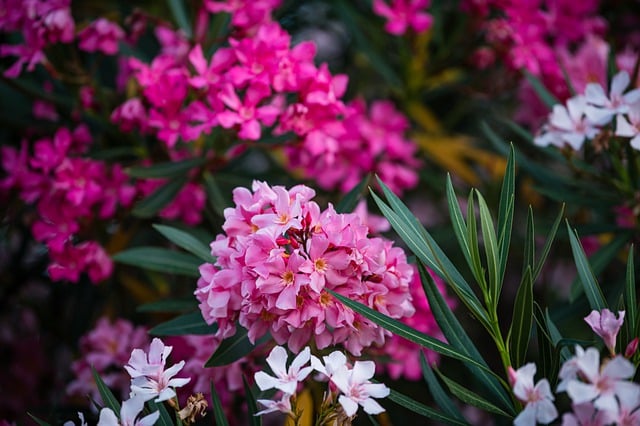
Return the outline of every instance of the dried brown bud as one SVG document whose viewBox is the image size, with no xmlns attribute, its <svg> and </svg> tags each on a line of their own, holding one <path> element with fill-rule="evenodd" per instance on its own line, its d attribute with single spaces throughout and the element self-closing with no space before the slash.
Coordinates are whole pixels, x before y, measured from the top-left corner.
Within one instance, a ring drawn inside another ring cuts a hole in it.
<svg viewBox="0 0 640 426">
<path fill-rule="evenodd" d="M 192 395 L 188 398 L 186 406 L 178 412 L 178 415 L 183 422 L 188 425 L 194 423 L 198 414 L 202 417 L 206 414 L 206 410 L 208 407 L 207 401 L 204 398 L 203 393 L 196 393 L 198 394 Z"/>
</svg>

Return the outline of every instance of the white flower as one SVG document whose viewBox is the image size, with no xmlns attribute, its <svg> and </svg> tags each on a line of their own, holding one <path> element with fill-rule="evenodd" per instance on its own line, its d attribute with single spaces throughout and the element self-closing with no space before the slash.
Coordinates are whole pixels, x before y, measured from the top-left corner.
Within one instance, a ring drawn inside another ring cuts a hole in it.
<svg viewBox="0 0 640 426">
<path fill-rule="evenodd" d="M 338 400 L 344 410 L 346 415 L 350 417 L 355 414 L 359 404 L 369 414 L 378 414 L 386 410 L 372 398 L 382 398 L 388 396 L 391 391 L 383 384 L 374 384 L 368 380 L 373 377 L 375 370 L 375 363 L 372 361 L 355 361 L 353 369 L 349 370 L 345 365 L 332 373 L 331 380 L 342 393 Z"/>
<path fill-rule="evenodd" d="M 551 392 L 549 383 L 547 379 L 542 379 L 535 386 L 533 380 L 536 370 L 535 364 L 529 363 L 515 371 L 510 367 L 510 378 L 513 385 L 513 393 L 519 400 L 526 404 L 525 407 L 514 420 L 514 425 L 519 426 L 535 425 L 539 423 L 547 424 L 553 421 L 558 415 L 557 411 L 553 403 L 554 398 Z"/>
<path fill-rule="evenodd" d="M 619 114 L 616 118 L 616 127 L 615 136 L 631 137 L 630 145 L 636 150 L 640 150 L 640 103 L 636 103 L 630 107 L 627 116 Z"/>
<path fill-rule="evenodd" d="M 287 394 L 284 394 L 281 399 L 277 401 L 261 399 L 258 399 L 257 402 L 263 405 L 266 409 L 259 412 L 254 415 L 257 416 L 273 412 L 278 411 L 285 413 L 291 413 L 291 400 L 290 402 L 291 395 Z"/>
<path fill-rule="evenodd" d="M 104 408 L 100 411 L 99 420 L 96 426 L 150 426 L 155 424 L 160 415 L 159 411 L 150 414 L 136 421 L 136 419 L 144 407 L 145 398 L 140 395 L 134 395 L 128 400 L 123 402 L 120 412 L 120 421 L 114 412 L 109 408 Z"/>
<path fill-rule="evenodd" d="M 265 390 L 275 388 L 280 390 L 286 394 L 291 395 L 295 393 L 298 383 L 304 380 L 312 371 L 312 367 L 309 366 L 302 368 L 310 359 L 310 351 L 309 347 L 305 347 L 295 358 L 288 370 L 285 365 L 288 357 L 287 352 L 282 346 L 276 346 L 271 352 L 267 358 L 267 362 L 275 376 L 271 376 L 261 371 L 256 373 L 254 376 L 256 383 L 261 390 Z"/>
<path fill-rule="evenodd" d="M 598 128 L 590 121 L 586 118 L 584 114 L 587 104 L 584 96 L 576 96 L 567 100 L 566 107 L 562 105 L 555 105 L 549 117 L 548 123 L 543 129 L 543 133 L 534 139 L 535 144 L 541 146 L 552 145 L 562 147 L 567 143 L 575 150 L 580 149 L 586 137 L 592 140 L 598 133 Z"/>
<path fill-rule="evenodd" d="M 327 378 L 331 379 L 335 373 L 339 371 L 344 368 L 347 368 L 347 358 L 341 351 L 335 351 L 327 356 L 323 356 L 324 364 L 316 356 L 311 356 L 311 364 L 314 370 L 315 370 L 326 376 Z"/>
<path fill-rule="evenodd" d="M 80 426 L 87 426 L 84 416 L 82 412 L 79 412 L 77 413 L 80 420 Z M 63 423 L 63 426 L 75 426 L 75 423 L 72 421 L 67 421 Z"/>
<path fill-rule="evenodd" d="M 124 367 L 132 378 L 131 385 L 131 391 L 132 395 L 143 395 L 146 401 L 155 397 L 157 402 L 165 401 L 173 398 L 176 394 L 173 388 L 183 386 L 189 382 L 191 378 L 173 378 L 183 367 L 185 363 L 184 360 L 165 370 L 165 365 L 168 357 L 172 350 L 172 346 L 165 346 L 163 342 L 158 338 L 154 338 L 150 346 L 148 356 L 142 349 L 133 349 L 128 364 Z"/>
<path fill-rule="evenodd" d="M 640 101 L 640 89 L 635 89 L 625 94 L 622 94 L 630 82 L 630 77 L 626 71 L 621 71 L 612 78 L 609 96 L 607 97 L 601 85 L 597 83 L 592 83 L 588 84 L 585 90 L 585 97 L 588 105 L 584 112 L 590 120 L 599 125 L 603 125 L 609 123 L 615 114 L 626 114 L 629 110 L 629 106 L 634 103 Z"/>
</svg>

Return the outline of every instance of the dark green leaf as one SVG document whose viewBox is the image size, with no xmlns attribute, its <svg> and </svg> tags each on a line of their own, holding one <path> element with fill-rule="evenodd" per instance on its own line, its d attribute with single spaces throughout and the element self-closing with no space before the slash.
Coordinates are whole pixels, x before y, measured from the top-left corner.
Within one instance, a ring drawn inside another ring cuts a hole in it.
<svg viewBox="0 0 640 426">
<path fill-rule="evenodd" d="M 225 208 L 230 206 L 230 204 L 225 197 L 219 186 L 217 181 L 212 174 L 206 171 L 203 175 L 205 185 L 205 189 L 207 193 L 208 202 L 211 207 L 219 216 L 223 216 L 224 210 Z"/>
<path fill-rule="evenodd" d="M 171 299 L 147 303 L 140 305 L 137 309 L 138 312 L 178 312 L 191 311 L 196 308 L 198 304 L 196 298 L 192 296 L 187 299 Z"/>
<path fill-rule="evenodd" d="M 370 180 L 371 175 L 367 175 L 345 195 L 335 207 L 336 212 L 341 213 L 350 213 L 354 210 L 362 196 L 365 189 L 368 185 Z"/>
<path fill-rule="evenodd" d="M 230 426 L 225 416 L 223 408 L 214 386 L 213 382 L 211 382 L 211 390 L 212 406 L 214 418 L 216 426 Z"/>
<path fill-rule="evenodd" d="M 577 271 L 583 286 L 590 305 L 591 309 L 600 310 L 607 308 L 607 304 L 587 259 L 576 232 L 570 228 L 568 221 L 567 224 L 567 228 L 570 239 L 570 243 L 575 263 L 576 263 Z"/>
<path fill-rule="evenodd" d="M 513 214 L 515 199 L 515 152 L 512 143 L 510 153 L 508 158 L 500 196 L 497 226 L 498 238 L 498 251 L 499 269 L 498 273 L 499 283 L 503 280 L 506 268 L 510 245 L 513 221 Z"/>
<path fill-rule="evenodd" d="M 151 412 L 159 411 L 160 415 L 155 425 L 164 426 L 173 426 L 174 423 L 171 417 L 163 403 L 157 403 L 152 399 L 147 402 Z"/>
<path fill-rule="evenodd" d="M 541 257 L 536 265 L 535 269 L 533 273 L 532 280 L 534 282 L 536 281 L 549 254 L 551 247 L 564 214 L 565 205 L 563 204 L 558 215 L 557 216 L 548 235 L 543 248 Z"/>
<path fill-rule="evenodd" d="M 197 278 L 201 276 L 198 269 L 203 262 L 193 255 L 157 247 L 134 247 L 118 253 L 113 256 L 113 260 L 122 263 L 154 271 L 188 276 Z"/>
<path fill-rule="evenodd" d="M 569 348 L 559 346 L 561 341 L 564 339 L 561 334 L 557 327 L 551 318 L 547 309 L 544 316 L 545 321 L 546 329 L 556 350 L 560 349 L 560 358 L 563 362 L 570 358 L 571 354 L 568 349 Z"/>
<path fill-rule="evenodd" d="M 536 329 L 539 359 L 538 364 L 540 368 L 539 374 L 543 377 L 549 378 L 548 379 L 553 388 L 554 387 L 557 377 L 559 365 L 559 355 L 555 349 L 555 345 L 553 343 L 546 325 L 545 315 L 539 305 L 534 302 L 534 316 L 536 323 Z"/>
<path fill-rule="evenodd" d="M 38 418 L 30 413 L 27 413 L 29 417 L 33 420 L 40 426 L 51 426 L 50 424 Z"/>
<path fill-rule="evenodd" d="M 464 329 L 440 292 L 429 273 L 420 262 L 418 266 L 421 277 L 421 281 L 430 306 L 431 311 L 440 328 L 450 345 L 461 352 L 477 361 L 486 368 L 487 364 L 473 342 L 469 337 Z M 502 406 L 510 412 L 514 412 L 513 405 L 509 395 L 505 390 L 509 386 L 499 378 L 487 373 L 486 369 L 480 368 L 470 364 L 465 364 L 465 366 L 493 398 L 500 401 Z"/>
<path fill-rule="evenodd" d="M 467 227 L 459 205 L 451 179 L 450 175 L 447 173 L 446 187 L 446 191 L 449 213 L 451 220 L 453 229 L 459 245 L 470 268 L 473 273 L 476 280 L 481 281 L 477 273 L 480 272 L 474 263 L 471 254 L 470 244 L 467 235 Z"/>
<path fill-rule="evenodd" d="M 248 331 L 244 328 L 238 325 L 234 336 L 224 339 L 206 363 L 204 367 L 216 367 L 230 364 L 247 355 L 252 352 L 255 347 L 267 341 L 270 337 L 268 334 L 257 340 L 255 344 L 251 343 L 248 337 Z"/>
<path fill-rule="evenodd" d="M 97 387 L 104 404 L 104 406 L 112 410 L 117 417 L 120 418 L 120 411 L 121 407 L 120 403 L 109 388 L 104 382 L 98 373 L 92 365 L 91 368 L 92 374 Z"/>
<path fill-rule="evenodd" d="M 523 263 L 522 274 L 524 275 L 525 271 L 528 269 L 532 270 L 535 266 L 535 226 L 533 218 L 533 211 L 531 206 L 529 205 L 528 209 L 527 218 L 527 223 L 525 235 L 524 248 Z"/>
<path fill-rule="evenodd" d="M 259 411 L 258 408 L 255 395 L 248 383 L 246 378 L 243 373 L 242 379 L 247 403 L 249 422 L 251 426 L 262 426 L 262 418 L 259 416 L 254 415 Z"/>
<path fill-rule="evenodd" d="M 527 267 L 516 295 L 513 311 L 511 325 L 509 331 L 508 340 L 512 362 L 512 366 L 517 369 L 524 364 L 527 350 L 529 343 L 533 321 L 533 285 L 530 267 Z"/>
<path fill-rule="evenodd" d="M 414 329 L 397 320 L 393 319 L 358 302 L 352 300 L 331 290 L 327 290 L 336 298 L 345 305 L 360 314 L 387 330 L 417 344 L 432 350 L 442 355 L 450 357 L 476 366 L 484 369 L 495 376 L 495 374 L 487 367 L 482 365 L 476 360 L 454 349 L 450 345 Z"/>
<path fill-rule="evenodd" d="M 167 0 L 170 9 L 178 25 L 184 32 L 187 38 L 191 38 L 193 33 L 188 17 L 186 8 L 183 0 Z"/>
<path fill-rule="evenodd" d="M 146 198 L 138 202 L 132 211 L 132 214 L 137 217 L 145 218 L 149 218 L 154 216 L 162 209 L 171 202 L 186 183 L 188 179 L 182 178 L 177 178 L 161 186 Z"/>
<path fill-rule="evenodd" d="M 153 227 L 170 241 L 191 253 L 197 256 L 205 262 L 211 263 L 215 261 L 211 254 L 211 249 L 205 245 L 197 238 L 185 231 L 172 227 L 158 224 L 154 224 Z"/>
<path fill-rule="evenodd" d="M 202 165 L 206 162 L 206 158 L 194 158 L 181 161 L 171 162 L 173 161 L 154 164 L 146 167 L 140 166 L 132 167 L 127 170 L 127 174 L 136 178 L 161 178 L 168 179 L 186 175 L 191 170 Z"/>
<path fill-rule="evenodd" d="M 479 235 L 477 227 L 475 202 L 474 199 L 474 190 L 471 190 L 468 197 L 467 208 L 467 240 L 469 241 L 469 245 L 473 267 L 473 274 L 476 281 L 482 290 L 482 294 L 486 294 L 488 286 L 486 280 L 485 271 L 480 257 L 479 240 Z"/>
<path fill-rule="evenodd" d="M 481 225 L 488 271 L 490 288 L 492 293 L 492 303 L 497 304 L 502 284 L 499 278 L 499 270 L 498 245 L 493 221 L 487 205 L 482 195 L 476 189 L 475 193 L 477 197 L 478 201 Z"/>
<path fill-rule="evenodd" d="M 388 399 L 405 408 L 415 413 L 427 418 L 448 424 L 457 425 L 465 425 L 469 424 L 452 417 L 443 414 L 438 411 L 419 402 L 392 389 L 388 397 Z"/>
<path fill-rule="evenodd" d="M 196 311 L 179 316 L 156 326 L 149 331 L 149 335 L 160 336 L 195 335 L 213 335 L 217 330 L 217 324 L 208 325 L 204 320 L 200 311 Z"/>
<path fill-rule="evenodd" d="M 444 414 L 464 422 L 466 421 L 460 412 L 459 408 L 457 407 L 449 396 L 444 390 L 437 379 L 432 369 L 428 364 L 423 352 L 420 353 L 420 358 L 423 375 L 430 392 L 433 397 L 436 404 L 442 410 Z"/>
<path fill-rule="evenodd" d="M 544 85 L 538 78 L 526 70 L 522 70 L 525 77 L 534 89 L 541 101 L 550 109 L 552 109 L 554 105 L 561 103 Z"/>
<path fill-rule="evenodd" d="M 602 273 L 607 266 L 615 259 L 622 249 L 629 241 L 630 235 L 625 233 L 620 235 L 619 235 L 607 244 L 598 249 L 588 260 L 591 270 L 594 275 Z M 573 282 L 571 288 L 569 300 L 572 302 L 576 300 L 584 291 L 583 285 L 581 285 L 580 279 L 576 278 Z"/>
<path fill-rule="evenodd" d="M 634 246 L 631 244 L 629 251 L 627 260 L 626 279 L 624 298 L 624 307 L 626 312 L 627 322 L 630 326 L 628 328 L 630 331 L 629 335 L 635 337 L 637 334 L 638 312 L 638 307 L 636 291 L 634 260 L 633 258 L 634 252 Z"/>
<path fill-rule="evenodd" d="M 465 387 L 447 377 L 442 373 L 440 371 L 436 370 L 440 377 L 448 387 L 452 394 L 465 403 L 479 408 L 484 411 L 491 412 L 506 417 L 511 418 L 513 417 L 496 406 Z"/>
</svg>

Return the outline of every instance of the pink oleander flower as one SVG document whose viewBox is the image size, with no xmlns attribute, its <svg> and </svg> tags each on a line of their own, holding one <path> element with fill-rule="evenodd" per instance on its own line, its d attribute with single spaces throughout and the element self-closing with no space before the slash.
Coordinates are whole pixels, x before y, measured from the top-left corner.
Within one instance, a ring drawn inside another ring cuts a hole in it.
<svg viewBox="0 0 640 426">
<path fill-rule="evenodd" d="M 115 55 L 119 49 L 118 43 L 124 39 L 125 33 L 119 25 L 104 18 L 100 18 L 92 22 L 88 26 L 78 33 L 79 45 L 79 49 L 89 52 L 101 52 L 107 55 Z"/>
<path fill-rule="evenodd" d="M 604 309 L 600 312 L 593 310 L 587 317 L 583 318 L 596 334 L 601 337 L 612 356 L 615 355 L 616 337 L 624 321 L 625 311 L 618 311 L 618 318 L 608 309 Z"/>
<path fill-rule="evenodd" d="M 230 0 L 225 1 L 211 0 L 205 0 L 204 4 L 208 11 L 215 14 L 222 12 L 231 14 L 231 21 L 232 25 L 247 31 L 261 24 L 271 21 L 271 14 L 273 10 L 280 6 L 282 0 Z"/>
<path fill-rule="evenodd" d="M 577 404 L 572 405 L 573 412 L 565 413 L 562 417 L 562 426 L 602 426 L 609 425 L 614 421 L 614 417 L 608 412 L 596 410 L 592 403 L 588 402 L 589 403 Z"/>
<path fill-rule="evenodd" d="M 75 378 L 68 384 L 66 391 L 69 395 L 85 396 L 89 395 L 97 401 L 101 400 L 100 395 L 92 375 L 91 366 L 95 369 L 107 385 L 116 392 L 116 396 L 123 397 L 128 396 L 130 385 L 130 379 L 122 368 L 127 362 L 133 349 L 139 347 L 145 347 L 150 344 L 145 327 L 135 326 L 127 320 L 119 319 L 112 321 L 105 317 L 101 317 L 97 322 L 94 328 L 82 337 L 79 342 L 79 358 L 70 365 Z"/>
<path fill-rule="evenodd" d="M 534 138 L 534 144 L 541 146 L 552 145 L 562 147 L 567 144 L 575 150 L 579 150 L 586 139 L 593 139 L 599 131 L 595 124 L 588 119 L 585 115 L 585 111 L 587 107 L 587 102 L 585 96 L 579 95 L 568 100 L 566 106 L 560 105 L 554 105 L 552 113 L 549 116 L 548 124 L 543 127 L 542 133 Z"/>
<path fill-rule="evenodd" d="M 138 418 L 144 407 L 145 400 L 143 396 L 139 395 L 133 395 L 131 398 L 123 402 L 120 410 L 119 417 L 109 408 L 107 407 L 101 409 L 97 426 L 151 426 L 156 423 L 160 415 L 160 411 L 156 411 L 141 418 Z"/>
<path fill-rule="evenodd" d="M 602 86 L 597 83 L 592 83 L 588 84 L 585 90 L 585 99 L 588 105 L 585 109 L 586 116 L 594 123 L 601 125 L 608 124 L 615 115 L 628 113 L 630 105 L 640 102 L 640 88 L 624 93 L 630 82 L 629 74 L 625 71 L 621 71 L 614 76 L 612 80 L 608 97 Z"/>
<path fill-rule="evenodd" d="M 160 402 L 171 399 L 176 396 L 174 388 L 183 386 L 189 382 L 191 378 L 173 378 L 184 366 L 185 360 L 181 361 L 165 370 L 165 366 L 168 357 L 172 350 L 172 346 L 165 346 L 163 342 L 158 338 L 154 338 L 151 343 L 148 354 L 141 349 L 135 349 L 131 352 L 131 356 L 125 368 L 131 377 L 131 389 L 132 395 L 141 395 L 145 401 L 156 397 L 155 402 Z"/>
<path fill-rule="evenodd" d="M 252 189 L 236 188 L 233 193 L 235 207 L 225 209 L 224 235 L 218 235 L 211 245 L 212 253 L 217 259 L 215 263 L 200 266 L 201 277 L 195 292 L 204 319 L 209 323 L 218 323 L 217 337 L 230 337 L 236 332 L 236 322 L 248 330 L 248 338 L 254 342 L 268 331 L 279 345 L 287 343 L 290 350 L 297 352 L 312 340 L 319 349 L 342 343 L 353 355 L 360 355 L 363 348 L 383 343 L 387 332 L 337 302 L 327 290 L 332 290 L 358 301 L 395 318 L 400 318 L 414 313 L 408 286 L 414 272 L 403 251 L 385 239 L 368 237 L 368 229 L 356 214 L 337 214 L 331 205 L 324 212 L 312 199 L 316 192 L 300 184 L 288 190 L 282 187 L 270 187 L 267 183 L 254 182 Z"/>
<path fill-rule="evenodd" d="M 509 378 L 513 388 L 513 394 L 526 405 L 514 420 L 514 425 L 519 426 L 533 426 L 539 423 L 548 424 L 557 418 L 558 414 L 557 410 L 553 403 L 555 398 L 551 392 L 549 383 L 547 379 L 543 379 L 534 385 L 534 377 L 536 370 L 535 364 L 531 363 L 525 365 L 517 370 L 509 367 Z"/>
<path fill-rule="evenodd" d="M 257 399 L 257 402 L 264 406 L 266 408 L 260 411 L 255 414 L 257 416 L 274 412 L 278 411 L 287 414 L 292 413 L 291 399 L 291 395 L 283 394 L 280 400 Z"/>
<path fill-rule="evenodd" d="M 291 397 L 296 391 L 299 383 L 305 380 L 312 370 L 312 366 L 305 366 L 310 360 L 310 351 L 309 347 L 305 347 L 294 359 L 289 367 L 286 366 L 288 356 L 285 348 L 281 346 L 276 346 L 270 353 L 266 360 L 274 375 L 273 377 L 262 371 L 255 373 L 254 378 L 260 390 L 276 389 Z"/>
<path fill-rule="evenodd" d="M 365 412 L 369 414 L 380 414 L 386 410 L 373 398 L 383 398 L 389 395 L 390 389 L 381 383 L 371 383 L 370 380 L 373 376 L 375 372 L 375 363 L 372 361 L 355 361 L 352 369 L 349 369 L 346 364 L 339 368 L 335 368 L 330 380 L 337 388 L 341 394 L 338 399 L 346 415 L 350 417 L 354 416 L 358 409 L 358 405 L 362 406 Z"/>
<path fill-rule="evenodd" d="M 638 385 L 627 380 L 634 376 L 635 368 L 629 361 L 619 355 L 609 360 L 601 366 L 600 361 L 600 352 L 595 348 L 588 348 L 586 351 L 576 345 L 576 355 L 563 364 L 559 376 L 562 380 L 558 387 L 559 391 L 566 391 L 574 404 L 592 402 L 596 409 L 612 413 L 616 413 L 618 409 L 618 403 L 616 397 L 625 393 L 634 392 Z"/>
<path fill-rule="evenodd" d="M 375 13 L 387 19 L 385 26 L 385 30 L 391 34 L 396 35 L 402 35 L 410 28 L 417 33 L 427 31 L 432 25 L 433 17 L 424 11 L 429 7 L 430 0 L 391 0 L 390 4 L 382 0 L 374 0 L 373 5 L 373 9 Z"/>
</svg>

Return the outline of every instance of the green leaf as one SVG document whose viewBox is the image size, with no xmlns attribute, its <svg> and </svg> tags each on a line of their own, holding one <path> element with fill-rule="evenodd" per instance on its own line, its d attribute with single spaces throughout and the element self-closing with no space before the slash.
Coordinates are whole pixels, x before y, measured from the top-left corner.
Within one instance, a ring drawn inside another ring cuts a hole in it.
<svg viewBox="0 0 640 426">
<path fill-rule="evenodd" d="M 555 220 L 545 242 L 542 252 L 542 254 L 533 272 L 532 280 L 534 283 L 537 279 L 545 263 L 558 230 L 562 219 L 564 214 L 565 205 L 563 203 L 560 211 Z"/>
<path fill-rule="evenodd" d="M 195 168 L 202 165 L 206 162 L 206 158 L 194 158 L 181 161 L 173 162 L 172 161 L 154 164 L 154 165 L 145 167 L 141 166 L 132 167 L 127 170 L 127 175 L 137 178 L 143 178 L 147 179 L 152 178 L 160 178 L 169 179 L 185 175 L 190 171 Z"/>
<path fill-rule="evenodd" d="M 186 8 L 183 0 L 167 0 L 170 9 L 178 25 L 184 32 L 187 38 L 191 38 L 193 34 L 190 22 L 189 21 Z"/>
<path fill-rule="evenodd" d="M 217 324 L 208 325 L 204 320 L 200 311 L 195 311 L 177 317 L 153 327 L 149 332 L 150 335 L 159 336 L 195 335 L 213 335 L 217 330 Z"/>
<path fill-rule="evenodd" d="M 634 247 L 632 243 L 630 247 L 627 260 L 626 279 L 624 298 L 624 306 L 626 313 L 628 327 L 630 336 L 637 336 L 638 311 L 638 307 L 635 283 L 635 272 L 633 254 L 634 256 Z"/>
<path fill-rule="evenodd" d="M 546 327 L 549 333 L 552 342 L 555 348 L 558 349 L 561 341 L 564 339 L 561 334 L 551 317 L 546 309 L 544 318 Z M 560 351 L 560 358 L 564 361 L 570 358 L 571 354 L 567 348 L 563 347 Z"/>
<path fill-rule="evenodd" d="M 440 292 L 434 281 L 429 273 L 420 262 L 418 267 L 421 278 L 422 285 L 428 300 L 431 311 L 440 328 L 450 345 L 459 351 L 477 361 L 483 366 L 488 368 L 486 362 L 464 329 Z M 493 398 L 500 401 L 503 407 L 510 412 L 515 413 L 512 402 L 509 395 L 506 391 L 509 387 L 502 379 L 492 374 L 488 374 L 485 368 L 479 368 L 470 364 L 465 364 L 465 366 Z"/>
<path fill-rule="evenodd" d="M 104 382 L 98 373 L 92 365 L 91 368 L 92 374 L 100 395 L 105 405 L 104 406 L 112 410 L 117 417 L 120 418 L 120 411 L 121 407 L 120 403 L 109 388 Z"/>
<path fill-rule="evenodd" d="M 459 409 L 442 387 L 433 372 L 432 368 L 428 364 L 424 352 L 420 351 L 420 358 L 423 375 L 430 392 L 433 397 L 436 404 L 442 410 L 444 414 L 461 421 L 462 422 L 466 422 Z"/>
<path fill-rule="evenodd" d="M 371 175 L 367 175 L 345 195 L 335 207 L 336 212 L 341 213 L 350 213 L 354 210 L 362 196 L 365 189 L 368 185 L 371 177 Z"/>
<path fill-rule="evenodd" d="M 500 279 L 501 281 L 505 271 L 510 244 L 513 221 L 513 214 L 515 199 L 515 152 L 512 143 L 510 153 L 508 158 L 501 190 L 498 213 L 498 240 L 500 267 Z"/>
<path fill-rule="evenodd" d="M 463 277 L 433 239 L 415 217 L 398 197 L 394 195 L 382 181 L 378 179 L 380 185 L 392 209 L 373 192 L 370 193 L 383 214 L 387 218 L 394 229 L 418 258 L 445 280 L 477 319 L 485 325 L 489 325 L 487 313 Z"/>
<path fill-rule="evenodd" d="M 590 305 L 591 309 L 600 310 L 607 308 L 607 303 L 597 282 L 580 242 L 576 231 L 571 229 L 567 221 L 567 228 L 570 239 L 570 243 L 578 274 L 582 283 L 585 292 Z"/>
<path fill-rule="evenodd" d="M 236 331 L 235 335 L 223 340 L 206 363 L 205 362 L 205 367 L 216 367 L 230 364 L 247 355 L 252 352 L 255 347 L 267 341 L 271 337 L 268 334 L 257 340 L 255 344 L 251 343 L 248 337 L 248 331 L 244 328 L 238 325 L 236 327 Z"/>
<path fill-rule="evenodd" d="M 513 309 L 512 319 L 507 341 L 509 345 L 512 363 L 514 368 L 518 368 L 524 364 L 525 358 L 529 343 L 533 321 L 533 284 L 531 274 L 531 268 L 527 267 L 517 292 Z"/>
<path fill-rule="evenodd" d="M 173 426 L 174 423 L 171 417 L 163 403 L 157 403 L 152 399 L 146 402 L 152 412 L 159 411 L 160 415 L 155 425 L 164 426 Z"/>
<path fill-rule="evenodd" d="M 181 275 L 198 278 L 200 275 L 198 268 L 203 262 L 193 255 L 157 247 L 144 246 L 127 249 L 112 256 L 114 261 L 154 271 Z"/>
<path fill-rule="evenodd" d="M 526 70 L 523 70 L 524 76 L 534 89 L 541 101 L 551 110 L 555 104 L 560 104 L 560 102 L 544 85 L 538 78 Z"/>
<path fill-rule="evenodd" d="M 630 238 L 629 234 L 623 233 L 615 238 L 606 245 L 597 250 L 588 260 L 589 264 L 594 275 L 602 273 L 607 266 L 615 259 L 620 252 L 627 244 Z M 569 300 L 573 302 L 583 293 L 584 289 L 580 282 L 580 279 L 576 278 L 573 282 L 571 288 Z"/>
<path fill-rule="evenodd" d="M 467 208 L 467 238 L 469 243 L 473 265 L 474 276 L 484 295 L 487 291 L 487 285 L 484 266 L 483 267 L 480 255 L 476 217 L 476 211 L 474 197 L 474 190 L 471 190 L 468 197 Z"/>
<path fill-rule="evenodd" d="M 212 264 L 215 260 L 211 254 L 211 249 L 204 244 L 197 238 L 187 232 L 181 230 L 173 227 L 158 224 L 154 224 L 152 227 L 162 234 L 167 239 L 180 247 L 197 256 L 204 261 Z"/>
<path fill-rule="evenodd" d="M 525 235 L 524 248 L 523 263 L 522 274 L 524 275 L 525 271 L 528 269 L 532 270 L 535 266 L 535 226 L 533 218 L 533 210 L 530 204 L 528 207 L 527 219 L 527 223 Z"/>
<path fill-rule="evenodd" d="M 211 390 L 212 406 L 214 418 L 216 426 L 230 426 L 225 416 L 223 408 L 214 386 L 213 382 L 210 383 Z"/>
<path fill-rule="evenodd" d="M 446 184 L 446 193 L 450 218 L 451 218 L 452 226 L 459 245 L 461 249 L 469 267 L 477 281 L 480 281 L 480 271 L 472 258 L 470 244 L 467 235 L 468 230 L 457 199 L 450 175 L 447 173 Z"/>
<path fill-rule="evenodd" d="M 33 420 L 40 426 L 51 426 L 50 424 L 46 422 L 31 414 L 32 413 L 27 413 L 29 417 Z"/>
<path fill-rule="evenodd" d="M 221 218 L 224 214 L 224 209 L 230 206 L 230 203 L 228 202 L 219 186 L 217 181 L 211 173 L 205 172 L 203 175 L 205 185 L 205 189 L 207 193 L 207 198 L 210 206 Z"/>
<path fill-rule="evenodd" d="M 550 333 L 546 325 L 545 316 L 538 304 L 534 302 L 534 318 L 536 322 L 536 331 L 538 346 L 539 359 L 538 364 L 540 368 L 539 374 L 548 379 L 553 388 L 554 387 L 557 377 L 559 366 L 559 355 L 555 349 Z"/>
<path fill-rule="evenodd" d="M 491 299 L 494 304 L 498 303 L 499 296 L 502 284 L 499 275 L 499 270 L 498 247 L 493 221 L 487 205 L 482 195 L 476 189 L 475 193 L 478 199 L 480 218 L 486 258 L 488 270 L 490 288 L 492 292 Z"/>
<path fill-rule="evenodd" d="M 450 357 L 482 368 L 494 375 L 495 373 L 472 358 L 456 350 L 448 344 L 444 343 L 439 340 L 418 331 L 406 325 L 399 321 L 389 317 L 362 304 L 352 300 L 331 290 L 327 290 L 346 306 L 367 318 L 387 330 L 417 344 L 432 350 L 442 355 Z"/>
<path fill-rule="evenodd" d="M 184 178 L 177 178 L 161 186 L 146 198 L 138 202 L 132 211 L 132 214 L 137 217 L 144 218 L 149 218 L 154 216 L 163 208 L 171 202 L 186 183 L 188 179 Z"/>
<path fill-rule="evenodd" d="M 442 379 L 453 395 L 465 403 L 479 408 L 484 411 L 490 412 L 509 418 L 513 417 L 496 406 L 465 387 L 447 377 L 437 369 L 436 371 L 441 379 Z"/>
<path fill-rule="evenodd" d="M 446 415 L 411 398 L 391 389 L 388 399 L 405 408 L 415 413 L 427 418 L 448 424 L 457 425 L 467 425 L 467 423 Z"/>
<path fill-rule="evenodd" d="M 251 426 L 262 426 L 262 420 L 261 416 L 254 415 L 259 411 L 258 408 L 255 395 L 248 383 L 246 378 L 244 374 L 242 376 L 245 396 L 247 403 L 249 422 Z"/>
<path fill-rule="evenodd" d="M 191 311 L 197 308 L 197 300 L 192 296 L 187 299 L 172 299 L 146 303 L 137 307 L 137 312 L 178 312 Z"/>
</svg>

